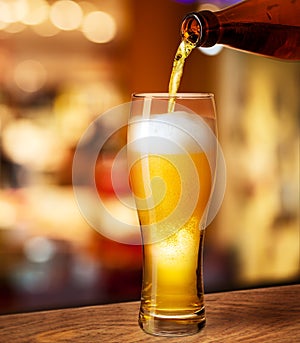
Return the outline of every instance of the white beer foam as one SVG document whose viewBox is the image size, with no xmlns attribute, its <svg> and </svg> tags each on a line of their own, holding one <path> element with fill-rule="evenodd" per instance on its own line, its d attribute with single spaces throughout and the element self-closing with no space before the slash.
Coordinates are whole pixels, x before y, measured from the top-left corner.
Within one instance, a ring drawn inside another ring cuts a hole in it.
<svg viewBox="0 0 300 343">
<path fill-rule="evenodd" d="M 141 116 L 134 117 L 130 122 L 129 138 L 129 142 L 134 145 L 134 149 L 141 153 L 164 154 L 169 154 L 182 153 L 183 150 L 191 153 L 203 151 L 207 153 L 211 151 L 215 146 L 216 138 L 213 132 L 201 117 L 195 114 L 179 111 L 157 115 L 153 115 L 149 118 L 144 118 Z"/>
</svg>

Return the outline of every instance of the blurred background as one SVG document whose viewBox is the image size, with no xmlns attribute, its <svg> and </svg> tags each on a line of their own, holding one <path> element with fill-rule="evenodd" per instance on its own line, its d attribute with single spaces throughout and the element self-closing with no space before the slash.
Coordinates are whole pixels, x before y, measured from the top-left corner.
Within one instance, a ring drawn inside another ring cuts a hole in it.
<svg viewBox="0 0 300 343">
<path fill-rule="evenodd" d="M 1 124 L 0 231 L 0 313 L 8 313 L 106 303 L 139 299 L 141 280 L 141 246 L 117 243 L 98 233 L 83 218 L 76 203 L 72 186 L 72 162 L 77 143 L 91 122 L 106 110 L 130 100 L 131 92 L 167 91 L 173 59 L 180 41 L 180 24 L 186 13 L 204 8 L 221 8 L 238 1 L 112 0 L 91 1 L 0 0 L 0 108 Z M 227 164 L 227 190 L 221 210 L 207 231 L 205 247 L 204 274 L 206 293 L 210 292 L 299 282 L 299 164 L 300 64 L 269 59 L 223 48 L 194 51 L 187 60 L 180 90 L 186 92 L 214 92 L 216 97 L 219 137 Z M 96 165 L 96 182 L 99 192 L 118 216 L 129 216 L 119 211 L 110 180 L 112 162 L 117 151 L 125 144 L 126 132 L 120 131 L 105 145 Z M 102 230 L 122 230 L 104 222 Z"/>
</svg>

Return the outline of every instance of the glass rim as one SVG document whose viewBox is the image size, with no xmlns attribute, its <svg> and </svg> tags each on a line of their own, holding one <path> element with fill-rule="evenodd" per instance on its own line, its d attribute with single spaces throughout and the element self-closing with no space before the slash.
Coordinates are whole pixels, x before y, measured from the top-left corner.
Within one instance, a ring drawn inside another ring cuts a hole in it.
<svg viewBox="0 0 300 343">
<path fill-rule="evenodd" d="M 215 94 L 207 92 L 202 92 L 196 93 L 198 92 L 194 92 L 188 93 L 190 92 L 184 92 L 176 93 L 176 95 L 171 95 L 167 92 L 145 92 L 141 93 L 134 93 L 132 94 L 132 98 L 141 99 L 145 98 L 158 99 L 168 99 L 172 98 L 179 99 L 213 99 Z"/>
</svg>

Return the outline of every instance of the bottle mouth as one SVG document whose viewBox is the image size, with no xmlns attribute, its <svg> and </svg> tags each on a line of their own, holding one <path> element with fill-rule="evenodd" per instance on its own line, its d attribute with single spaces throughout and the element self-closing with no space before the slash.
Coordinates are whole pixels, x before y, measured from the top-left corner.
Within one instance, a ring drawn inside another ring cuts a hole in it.
<svg viewBox="0 0 300 343">
<path fill-rule="evenodd" d="M 201 23 L 198 17 L 195 13 L 190 13 L 184 17 L 181 27 L 181 35 L 182 39 L 187 41 L 197 46 L 200 42 L 201 32 Z"/>
</svg>

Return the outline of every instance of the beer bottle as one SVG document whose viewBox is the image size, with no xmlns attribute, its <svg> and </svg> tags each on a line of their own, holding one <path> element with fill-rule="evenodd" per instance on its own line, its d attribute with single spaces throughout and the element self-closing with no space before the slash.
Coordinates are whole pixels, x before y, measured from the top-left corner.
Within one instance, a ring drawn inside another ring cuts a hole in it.
<svg viewBox="0 0 300 343">
<path fill-rule="evenodd" d="M 240 50 L 257 54 L 272 57 L 289 60 L 300 60 L 300 0 L 245 0 L 222 10 L 214 12 L 205 10 L 199 12 L 189 13 L 183 20 L 181 29 L 182 39 L 189 41 L 199 47 L 210 47 L 219 44 Z"/>
</svg>

